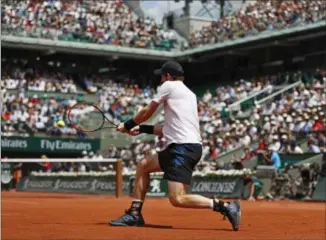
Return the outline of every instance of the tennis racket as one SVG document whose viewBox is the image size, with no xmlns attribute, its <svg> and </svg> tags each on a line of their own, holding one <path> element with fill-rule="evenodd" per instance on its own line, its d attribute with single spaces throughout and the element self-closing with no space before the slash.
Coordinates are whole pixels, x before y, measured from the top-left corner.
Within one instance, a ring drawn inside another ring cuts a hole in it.
<svg viewBox="0 0 326 240">
<path fill-rule="evenodd" d="M 84 102 L 80 102 L 70 107 L 67 113 L 68 115 L 68 120 L 72 127 L 79 131 L 87 133 L 110 128 L 117 128 L 118 124 L 116 123 L 111 115 L 102 111 L 99 107 L 91 103 Z"/>
</svg>

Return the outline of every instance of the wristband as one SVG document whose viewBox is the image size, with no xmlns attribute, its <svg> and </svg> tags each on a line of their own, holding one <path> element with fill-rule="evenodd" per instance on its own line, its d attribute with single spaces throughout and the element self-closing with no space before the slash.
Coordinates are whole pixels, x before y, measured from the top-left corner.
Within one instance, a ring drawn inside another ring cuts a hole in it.
<svg viewBox="0 0 326 240">
<path fill-rule="evenodd" d="M 154 134 L 154 126 L 152 125 L 140 125 L 139 127 L 139 131 L 140 135 L 142 133 L 150 134 Z"/>
<path fill-rule="evenodd" d="M 134 120 L 133 119 L 131 119 L 127 120 L 124 124 L 125 129 L 129 130 L 128 131 L 135 127 L 136 126 L 138 125 L 134 122 Z"/>
</svg>

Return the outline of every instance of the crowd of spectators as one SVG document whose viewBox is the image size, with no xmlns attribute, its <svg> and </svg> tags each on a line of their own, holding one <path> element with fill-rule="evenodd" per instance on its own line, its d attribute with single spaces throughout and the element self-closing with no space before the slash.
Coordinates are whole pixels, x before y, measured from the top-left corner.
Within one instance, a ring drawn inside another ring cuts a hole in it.
<svg viewBox="0 0 326 240">
<path fill-rule="evenodd" d="M 326 20 L 326 5 L 325 1 L 313 0 L 293 0 L 283 1 L 260 0 L 256 1 L 252 1 L 243 9 L 235 13 L 231 16 L 225 17 L 213 22 L 208 26 L 206 26 L 199 30 L 192 33 L 189 40 L 189 47 L 194 48 L 209 44 L 219 43 L 240 38 L 257 35 L 262 32 L 278 30 L 284 29 L 297 26 L 302 26 L 322 20 Z"/>
<path fill-rule="evenodd" d="M 44 0 L 40 1 L 30 0 L 20 1 L 3 1 L 1 14 L 2 30 L 3 34 L 56 40 L 73 41 L 131 47 L 156 49 L 168 51 L 180 45 L 173 31 L 165 30 L 155 22 L 153 18 L 147 17 L 137 17 L 132 11 L 122 0 L 108 1 L 103 1 L 88 0 L 80 1 Z M 262 32 L 285 29 L 291 27 L 305 25 L 326 19 L 326 5 L 324 1 L 313 0 L 309 1 L 299 0 L 281 1 L 260 0 L 251 2 L 231 16 L 224 17 L 190 34 L 188 47 L 193 48 L 215 43 L 223 42 L 239 38 L 256 35 Z"/>
<path fill-rule="evenodd" d="M 43 67 L 41 71 L 37 69 L 23 66 L 26 64 L 23 60 L 15 59 L 2 59 L 1 80 L 1 89 L 8 90 L 24 89 L 24 90 L 40 92 L 47 92 L 52 93 L 56 92 L 65 93 L 77 93 L 81 90 L 78 88 L 71 75 L 66 75 L 59 72 L 50 72 L 45 70 Z"/>
<path fill-rule="evenodd" d="M 60 129 L 54 124 L 58 121 L 64 119 L 66 108 L 78 102 L 75 96 L 69 99 L 57 99 L 54 97 L 47 97 L 46 93 L 77 93 L 77 85 L 71 77 L 58 73 L 48 73 L 45 71 L 39 72 L 32 68 L 24 69 L 19 59 L 14 61 L 2 61 L 3 65 L 1 73 L 1 94 L 2 104 L 1 115 L 2 119 L 1 128 L 3 136 L 19 135 L 24 136 L 30 136 L 37 132 L 42 132 L 51 135 L 69 134 L 76 135 L 78 131 L 68 126 L 64 129 Z"/>
<path fill-rule="evenodd" d="M 124 46 L 142 48 L 148 48 L 169 51 L 177 41 L 172 31 L 164 31 L 152 18 L 148 17 L 144 18 L 135 16 L 122 0 L 107 1 L 103 0 L 64 1 L 60 0 L 46 0 L 42 1 L 30 0 L 21 1 L 14 0 L 10 1 L 3 1 L 1 18 L 2 26 L 2 34 L 57 40 L 83 42 L 87 43 L 108 44 L 118 46 Z"/>
<path fill-rule="evenodd" d="M 23 136 L 30 136 L 37 132 L 42 132 L 48 135 L 56 136 L 65 135 L 84 137 L 88 137 L 70 126 L 66 116 L 67 109 L 75 104 L 83 98 L 81 96 L 87 92 L 93 95 L 98 99 L 98 104 L 100 108 L 108 113 L 117 121 L 123 121 L 133 115 L 140 107 L 149 102 L 155 91 L 149 87 L 141 88 L 136 84 L 130 84 L 130 82 L 113 82 L 112 78 L 108 77 L 104 79 L 98 77 L 84 78 L 85 89 L 74 79 L 70 76 L 66 74 L 55 72 L 47 72 L 46 69 L 40 70 L 32 68 L 24 68 L 19 60 L 9 61 L 3 61 L 1 88 L 2 109 L 1 114 L 3 121 L 1 125 L 2 132 L 6 136 L 10 136 L 17 133 Z M 58 127 L 56 124 L 60 119 L 67 123 L 65 127 Z M 46 95 L 56 93 L 53 97 Z M 65 96 L 66 92 L 70 94 Z"/>
</svg>

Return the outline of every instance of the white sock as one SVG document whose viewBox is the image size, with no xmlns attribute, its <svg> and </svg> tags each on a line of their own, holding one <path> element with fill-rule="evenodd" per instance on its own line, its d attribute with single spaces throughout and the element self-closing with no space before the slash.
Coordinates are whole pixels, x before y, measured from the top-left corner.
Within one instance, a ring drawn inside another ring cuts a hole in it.
<svg viewBox="0 0 326 240">
<path fill-rule="evenodd" d="M 214 209 L 214 201 L 216 200 L 213 199 L 210 204 L 210 208 L 213 209 Z"/>
<path fill-rule="evenodd" d="M 213 199 L 213 200 L 210 204 L 210 206 L 213 210 L 214 206 L 214 201 L 217 203 L 219 203 L 219 200 L 217 199 Z M 226 202 L 224 202 L 223 206 L 226 207 L 228 206 L 228 203 Z"/>
<path fill-rule="evenodd" d="M 136 199 L 132 200 L 132 202 L 143 202 L 143 201 L 139 199 Z"/>
</svg>

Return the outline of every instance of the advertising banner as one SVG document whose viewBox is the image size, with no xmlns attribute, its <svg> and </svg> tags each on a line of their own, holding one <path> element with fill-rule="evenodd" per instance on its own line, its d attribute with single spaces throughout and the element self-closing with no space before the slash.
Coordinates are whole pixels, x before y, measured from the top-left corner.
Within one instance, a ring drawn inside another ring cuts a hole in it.
<svg viewBox="0 0 326 240">
<path fill-rule="evenodd" d="M 147 194 L 145 195 L 148 197 L 164 197 L 168 196 L 168 185 L 166 180 L 161 176 L 150 176 L 150 181 Z M 134 177 L 130 177 L 130 194 L 132 194 L 134 183 L 135 178 Z"/>
<path fill-rule="evenodd" d="M 12 165 L 9 163 L 1 163 L 1 187 L 2 189 L 6 189 L 8 190 L 12 187 L 13 173 Z"/>
<path fill-rule="evenodd" d="M 238 177 L 194 177 L 190 186 L 190 187 L 189 191 L 194 194 L 198 194 L 208 196 L 214 196 L 226 198 L 234 198 L 241 197 L 243 189 L 243 179 Z"/>
<path fill-rule="evenodd" d="M 54 192 L 73 193 L 84 193 L 107 194 L 115 195 L 115 180 L 114 176 L 110 177 L 69 177 L 32 176 L 22 179 L 18 185 L 18 191 Z M 215 196 L 225 198 L 236 198 L 241 197 L 243 190 L 243 179 L 239 177 L 194 177 L 189 189 L 188 193 L 198 194 L 208 196 Z M 168 182 L 161 176 L 151 176 L 148 191 L 146 196 L 151 197 L 168 197 Z M 123 180 L 123 191 L 125 195 L 131 194 L 133 190 L 134 177 L 125 176 Z"/>
<path fill-rule="evenodd" d="M 115 194 L 116 184 L 114 176 L 110 177 L 61 177 L 35 176 L 31 176 L 22 179 L 18 185 L 18 191 L 46 192 L 53 192 L 72 193 L 105 194 Z M 123 190 L 124 194 L 128 194 L 130 188 L 129 183 L 129 177 L 125 177 L 123 180 Z"/>
<path fill-rule="evenodd" d="M 59 153 L 70 153 L 68 154 L 74 153 L 79 154 L 83 151 L 91 151 L 95 152 L 100 149 L 100 139 L 77 139 L 55 138 L 48 138 L 26 137 L 9 137 L 1 136 L 1 151 L 6 152 L 4 151 L 13 152 L 27 152 L 50 153 L 54 152 Z"/>
<path fill-rule="evenodd" d="M 322 176 L 319 180 L 314 191 L 312 196 L 312 200 L 319 201 L 326 201 L 326 190 L 325 192 L 326 186 L 326 177 Z"/>
</svg>

